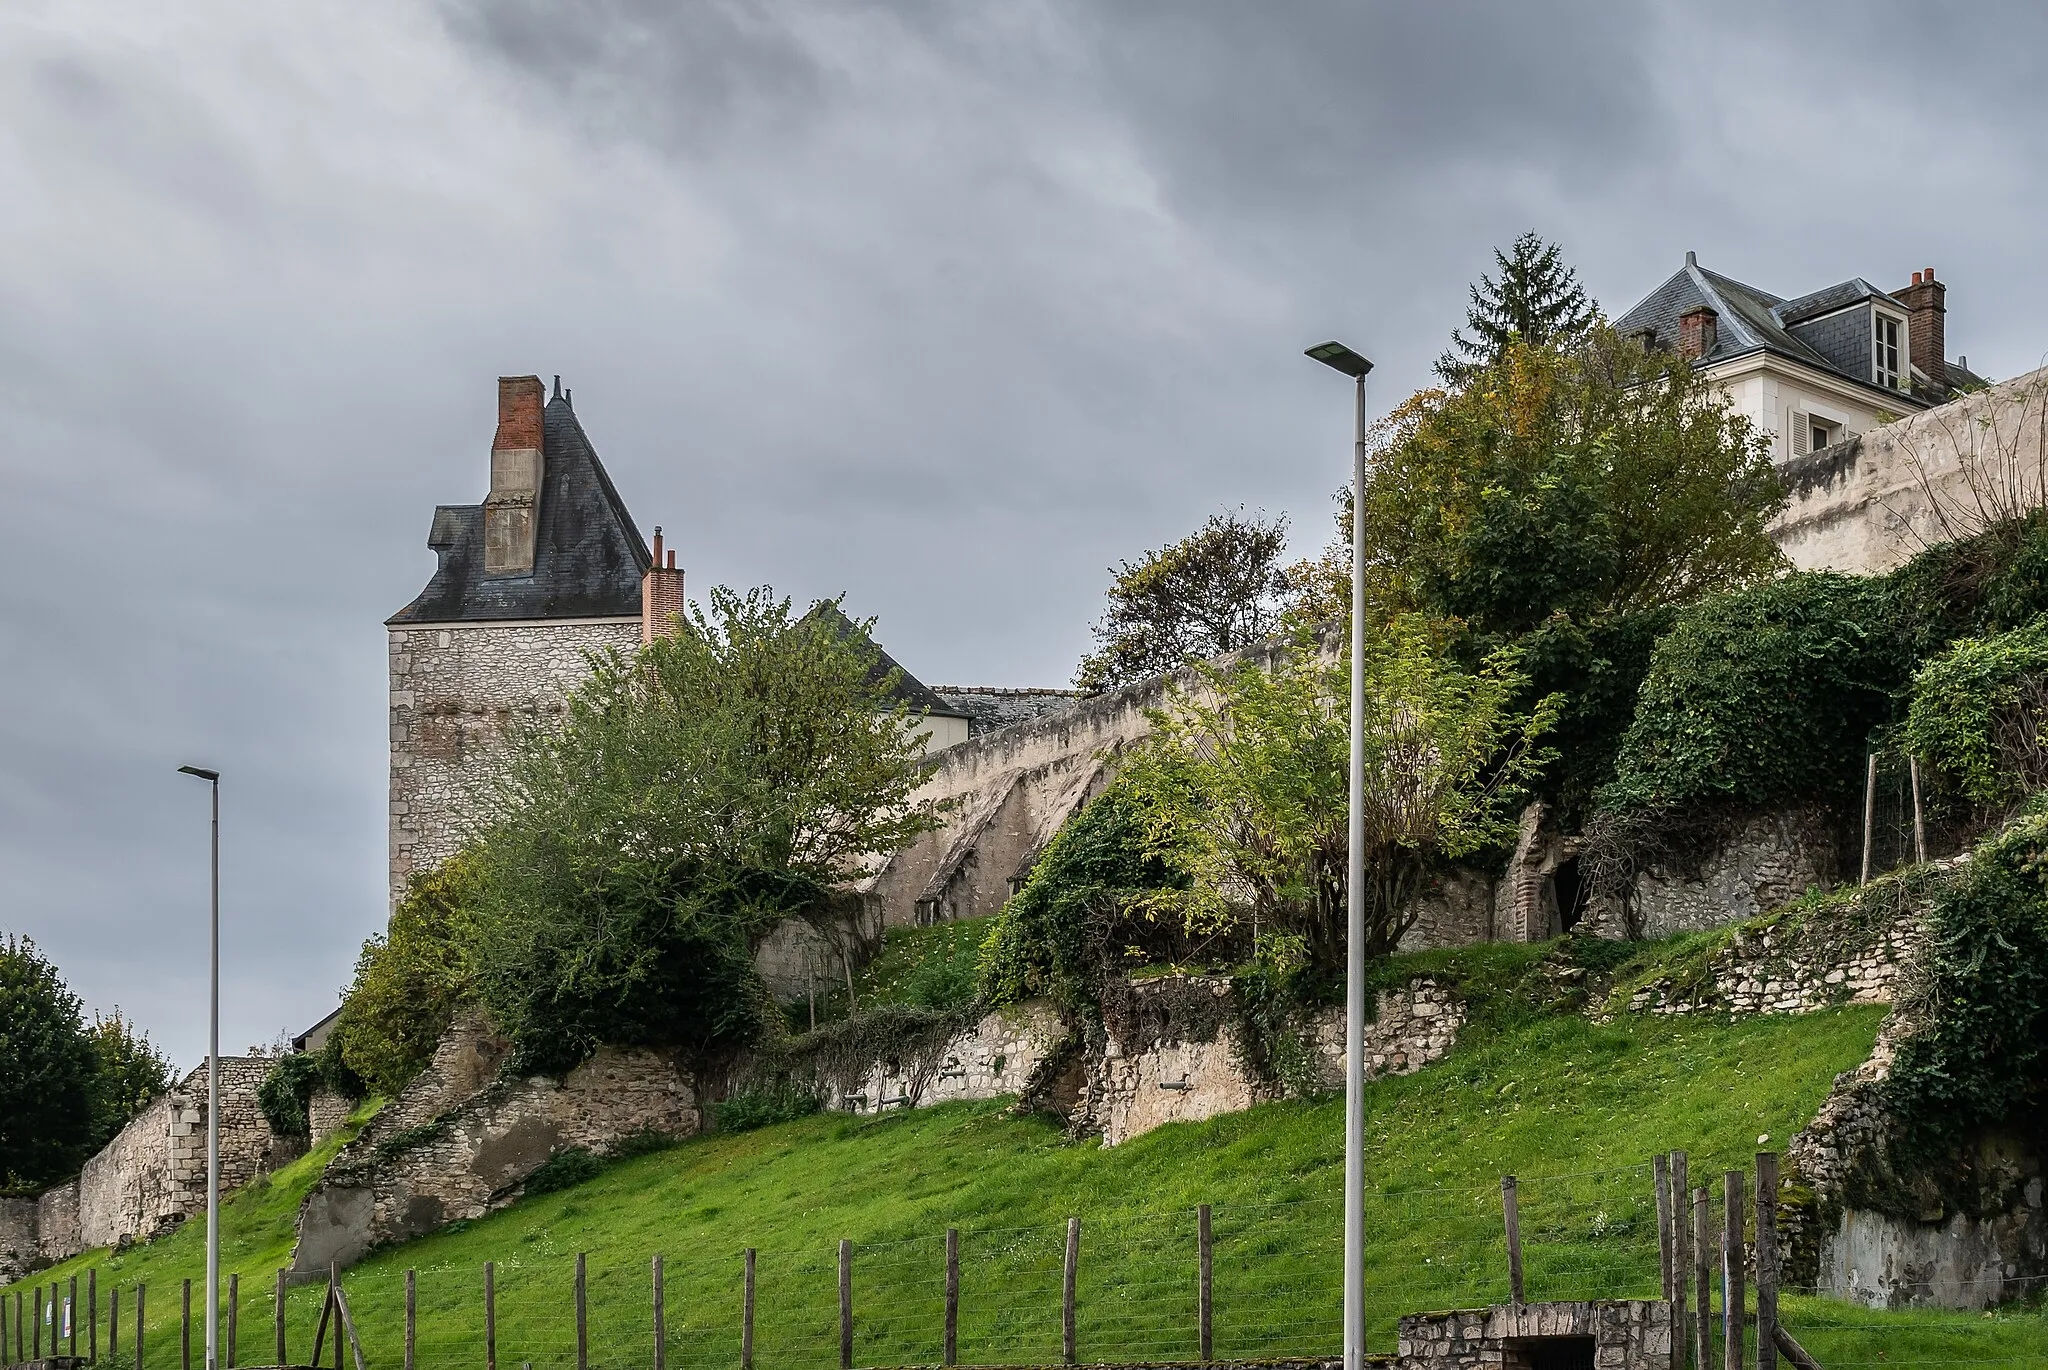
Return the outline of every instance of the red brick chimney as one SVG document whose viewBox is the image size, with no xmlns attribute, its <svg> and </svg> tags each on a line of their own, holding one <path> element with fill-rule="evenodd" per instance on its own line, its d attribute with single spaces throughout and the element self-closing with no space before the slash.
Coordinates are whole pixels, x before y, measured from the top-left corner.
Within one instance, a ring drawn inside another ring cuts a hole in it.
<svg viewBox="0 0 2048 1370">
<path fill-rule="evenodd" d="M 1914 273 L 1910 285 L 1892 296 L 1908 311 L 1908 344 L 1912 364 L 1924 373 L 1939 387 L 1947 384 L 1945 357 L 1945 285 L 1936 280 L 1932 267 Z"/>
<path fill-rule="evenodd" d="M 653 541 L 653 563 L 642 578 L 642 645 L 650 643 L 658 636 L 670 635 L 677 631 L 679 618 L 684 612 L 684 572 L 675 565 L 675 551 L 667 550 L 665 565 L 662 529 L 657 525 Z"/>
<path fill-rule="evenodd" d="M 489 491 L 484 504 L 485 538 L 485 571 L 487 575 L 529 574 L 534 568 L 538 497 L 543 473 L 544 391 L 539 376 L 499 377 L 498 423 L 492 447 Z"/>
<path fill-rule="evenodd" d="M 1712 350 L 1717 338 L 1717 312 L 1707 305 L 1698 305 L 1684 312 L 1679 319 L 1678 356 L 1688 361 L 1697 361 Z"/>
</svg>

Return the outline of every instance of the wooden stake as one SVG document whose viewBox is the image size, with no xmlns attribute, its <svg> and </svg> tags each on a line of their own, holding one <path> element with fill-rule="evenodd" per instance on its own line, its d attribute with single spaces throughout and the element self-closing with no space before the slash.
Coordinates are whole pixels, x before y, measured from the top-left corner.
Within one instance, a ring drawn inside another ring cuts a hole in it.
<svg viewBox="0 0 2048 1370">
<path fill-rule="evenodd" d="M 658 1251 L 651 1257 L 651 1280 L 654 1342 L 653 1355 L 653 1370 L 665 1370 L 665 1321 L 663 1257 Z"/>
<path fill-rule="evenodd" d="M 32 1289 L 31 1310 L 34 1326 L 31 1345 L 34 1359 L 42 1360 L 42 1329 L 44 1320 L 42 1287 L 38 1282 Z"/>
<path fill-rule="evenodd" d="M 944 1319 L 943 1365 L 951 1367 L 958 1364 L 959 1256 L 958 1228 L 949 1227 L 946 1232 L 945 1245 L 945 1296 Z"/>
<path fill-rule="evenodd" d="M 1070 1365 L 1077 1363 L 1076 1291 L 1080 1232 L 1080 1220 L 1076 1217 L 1069 1217 L 1067 1229 L 1064 1268 L 1062 1322 L 1064 1363 Z"/>
<path fill-rule="evenodd" d="M 281 1367 L 288 1364 L 286 1318 L 287 1269 L 279 1268 L 275 1275 L 274 1330 L 276 1364 Z"/>
<path fill-rule="evenodd" d="M 145 1347 L 145 1302 L 146 1286 L 138 1281 L 135 1297 L 135 1370 L 143 1370 Z"/>
<path fill-rule="evenodd" d="M 1711 1237 L 1710 1198 L 1708 1189 L 1702 1187 L 1693 1191 L 1694 1211 L 1695 1292 L 1694 1363 L 1697 1370 L 1712 1370 L 1711 1275 L 1712 1265 L 1709 1257 Z"/>
<path fill-rule="evenodd" d="M 756 1251 L 753 1247 L 744 1250 L 744 1270 L 742 1352 L 741 1362 L 742 1370 L 753 1370 L 753 1356 L 755 1316 Z"/>
<path fill-rule="evenodd" d="M 405 1370 L 415 1370 L 416 1332 L 416 1271 L 409 1267 L 405 1272 L 404 1335 L 403 1364 Z"/>
<path fill-rule="evenodd" d="M 1199 1359 L 1205 1363 L 1213 1360 L 1213 1243 L 1211 1206 L 1205 1203 L 1198 1207 L 1198 1325 Z"/>
<path fill-rule="evenodd" d="M 1685 1205 L 1688 1194 L 1688 1157 L 1684 1150 L 1674 1150 L 1669 1156 L 1669 1188 L 1674 1208 L 1672 1224 L 1673 1264 L 1672 1362 L 1673 1370 L 1687 1370 L 1687 1299 L 1691 1265 L 1696 1256 L 1691 1247 Z"/>
<path fill-rule="evenodd" d="M 1519 1230 L 1517 1181 L 1514 1175 L 1503 1175 L 1501 1183 L 1504 1225 L 1510 1286 L 1511 1302 L 1518 1305 L 1526 1302 Z"/>
<path fill-rule="evenodd" d="M 1916 863 L 1923 864 L 1927 861 L 1920 780 L 1916 758 L 1908 757 L 1914 820 L 1914 832 Z M 1774 1352 L 1776 1343 L 1772 1343 Z"/>
<path fill-rule="evenodd" d="M 191 1281 L 188 1277 L 182 1284 L 181 1309 L 181 1370 L 191 1370 Z"/>
<path fill-rule="evenodd" d="M 239 1275 L 231 1272 L 228 1283 L 228 1305 L 226 1313 L 226 1344 L 224 1350 L 226 1370 L 234 1370 L 237 1364 Z"/>
<path fill-rule="evenodd" d="M 1866 797 L 1864 809 L 1864 826 L 1860 884 L 1868 884 L 1870 877 L 1874 822 L 1875 789 L 1878 767 L 1878 756 L 1874 752 L 1867 758 Z"/>
<path fill-rule="evenodd" d="M 1820 1365 L 1791 1335 L 1780 1323 L 1773 1327 L 1773 1343 L 1798 1370 L 1823 1370 Z"/>
<path fill-rule="evenodd" d="M 586 1305 L 586 1253 L 579 1252 L 576 1257 L 574 1279 L 574 1303 L 576 1346 L 576 1370 L 588 1370 L 587 1322 Z"/>
<path fill-rule="evenodd" d="M 1668 1302 L 1673 1296 L 1674 1271 L 1672 1231 L 1672 1205 L 1669 1184 L 1668 1156 L 1660 1154 L 1653 1158 L 1653 1183 L 1659 1245 L 1662 1298 Z"/>
<path fill-rule="evenodd" d="M 485 1314 L 485 1348 L 486 1370 L 497 1370 L 496 1340 L 494 1262 L 486 1261 L 483 1266 Z"/>
<path fill-rule="evenodd" d="M 75 1358 L 77 1353 L 78 1315 L 78 1281 L 75 1274 L 68 1279 L 66 1302 L 64 1316 L 67 1323 L 67 1354 Z"/>
<path fill-rule="evenodd" d="M 1773 1333 L 1777 1322 L 1778 1304 L 1778 1253 L 1775 1228 L 1775 1202 L 1778 1189 L 1778 1156 L 1760 1152 L 1756 1157 L 1755 1231 L 1755 1269 L 1757 1293 L 1757 1370 L 1776 1370 L 1778 1349 Z"/>
<path fill-rule="evenodd" d="M 118 1333 L 120 1321 L 119 1312 L 119 1287 L 117 1282 L 110 1287 L 109 1306 L 109 1326 L 108 1353 L 110 1362 L 118 1357 Z"/>
<path fill-rule="evenodd" d="M 97 1268 L 88 1269 L 87 1278 L 87 1302 L 88 1360 L 96 1363 L 98 1354 L 97 1323 L 97 1311 L 98 1305 L 96 1283 Z"/>
<path fill-rule="evenodd" d="M 1744 1220 L 1745 1212 L 1743 1171 L 1724 1172 L 1723 1294 L 1723 1370 L 1744 1370 L 1745 1314 L 1746 1309 Z"/>
<path fill-rule="evenodd" d="M 842 1370 L 850 1370 L 853 1362 L 852 1256 L 852 1242 L 841 1238 L 838 1249 L 838 1280 L 840 1333 L 839 1362 Z"/>
</svg>

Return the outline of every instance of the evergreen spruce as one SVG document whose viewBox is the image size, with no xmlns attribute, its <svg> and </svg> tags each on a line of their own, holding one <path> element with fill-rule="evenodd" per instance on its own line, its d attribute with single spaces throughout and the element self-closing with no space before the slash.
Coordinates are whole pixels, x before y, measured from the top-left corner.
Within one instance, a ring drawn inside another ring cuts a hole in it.
<svg viewBox="0 0 2048 1370">
<path fill-rule="evenodd" d="M 1471 288 L 1467 322 L 1471 338 L 1462 329 L 1453 332 L 1453 349 L 1440 356 L 1436 372 L 1449 385 L 1461 384 L 1477 371 L 1497 361 L 1512 337 L 1537 346 L 1567 341 L 1589 328 L 1598 318 L 1598 308 L 1577 282 L 1575 270 L 1563 264 L 1560 249 L 1531 231 L 1518 236 L 1507 255 L 1495 250 L 1498 277 L 1485 275 Z"/>
</svg>

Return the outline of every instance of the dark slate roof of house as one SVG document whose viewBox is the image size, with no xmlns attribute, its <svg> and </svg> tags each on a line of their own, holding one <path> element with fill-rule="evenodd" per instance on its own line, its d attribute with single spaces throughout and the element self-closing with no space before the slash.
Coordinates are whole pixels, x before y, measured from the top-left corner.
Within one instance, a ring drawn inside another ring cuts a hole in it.
<svg viewBox="0 0 2048 1370">
<path fill-rule="evenodd" d="M 1069 710 L 1087 695 L 1082 691 L 1066 689 L 985 687 L 938 685 L 931 687 L 937 695 L 970 720 L 971 732 L 977 734 Z"/>
<path fill-rule="evenodd" d="M 534 565 L 530 574 L 486 576 L 483 569 L 483 505 L 439 506 L 427 542 L 440 559 L 436 570 L 419 596 L 387 621 L 392 624 L 631 617 L 641 613 L 641 580 L 652 556 L 566 398 L 557 396 L 547 404 L 544 415 L 542 487 L 539 498 Z"/>
<path fill-rule="evenodd" d="M 1876 297 L 1896 306 L 1896 299 L 1859 277 L 1789 300 L 1699 267 L 1690 252 L 1686 265 L 1613 324 L 1621 334 L 1649 332 L 1653 346 L 1675 347 L 1682 315 L 1703 304 L 1716 312 L 1716 344 L 1699 361 L 1708 365 L 1761 351 L 1782 356 L 1917 408 L 1924 402 L 1879 385 L 1866 376 L 1848 372 L 1790 331 L 1794 324 Z"/>
<path fill-rule="evenodd" d="M 915 713 L 931 716 L 970 718 L 971 716 L 941 697 L 904 668 L 855 624 L 834 603 L 820 600 L 805 614 L 802 621 L 818 620 L 829 624 L 840 638 L 861 640 L 876 653 L 876 659 L 867 676 L 868 684 L 876 683 L 892 672 L 898 673 L 892 697 Z"/>
</svg>

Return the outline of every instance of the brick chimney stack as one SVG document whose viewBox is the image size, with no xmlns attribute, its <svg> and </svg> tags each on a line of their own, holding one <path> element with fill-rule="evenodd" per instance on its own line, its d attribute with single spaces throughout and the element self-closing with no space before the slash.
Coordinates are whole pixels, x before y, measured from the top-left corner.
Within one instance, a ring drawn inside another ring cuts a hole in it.
<svg viewBox="0 0 2048 1370">
<path fill-rule="evenodd" d="M 491 451 L 490 488 L 484 504 L 486 575 L 530 574 L 534 569 L 538 498 L 543 473 L 544 391 L 539 376 L 499 377 L 498 423 Z"/>
<path fill-rule="evenodd" d="M 1717 312 L 1707 305 L 1698 305 L 1682 314 L 1679 321 L 1678 354 L 1683 360 L 1696 361 L 1712 351 L 1717 339 Z"/>
<path fill-rule="evenodd" d="M 667 549 L 665 565 L 662 529 L 657 525 L 653 541 L 653 563 L 642 578 L 642 645 L 651 643 L 657 636 L 671 635 L 676 631 L 678 618 L 684 611 L 684 572 L 675 565 L 676 553 Z"/>
<path fill-rule="evenodd" d="M 1913 273 L 1912 284 L 1892 296 L 1908 311 L 1908 342 L 1911 364 L 1927 375 L 1938 387 L 1947 385 L 1945 358 L 1945 285 L 1936 280 L 1932 267 Z"/>
</svg>

